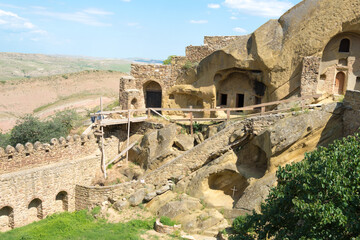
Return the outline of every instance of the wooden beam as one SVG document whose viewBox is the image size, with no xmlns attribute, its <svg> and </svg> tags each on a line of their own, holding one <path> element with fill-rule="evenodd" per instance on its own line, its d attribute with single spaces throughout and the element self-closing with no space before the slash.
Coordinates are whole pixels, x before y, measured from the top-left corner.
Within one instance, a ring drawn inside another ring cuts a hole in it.
<svg viewBox="0 0 360 240">
<path fill-rule="evenodd" d="M 105 180 L 107 177 L 107 175 L 105 161 L 105 156 L 104 141 L 104 132 L 103 127 L 101 127 L 101 131 L 102 135 L 101 135 L 102 155 L 102 164 L 104 176 Z"/>
<path fill-rule="evenodd" d="M 115 157 L 108 163 L 106 164 L 106 168 L 107 167 L 111 164 L 118 160 L 120 160 L 118 159 L 126 153 L 137 144 L 137 141 L 136 141 L 134 142 L 125 149 L 119 154 Z"/>
</svg>

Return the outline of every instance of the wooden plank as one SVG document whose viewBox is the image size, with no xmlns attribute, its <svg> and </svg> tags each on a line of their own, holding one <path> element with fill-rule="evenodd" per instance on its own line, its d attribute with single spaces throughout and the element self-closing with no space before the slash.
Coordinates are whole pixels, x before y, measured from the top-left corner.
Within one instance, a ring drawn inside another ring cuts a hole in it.
<svg viewBox="0 0 360 240">
<path fill-rule="evenodd" d="M 82 134 L 83 136 L 84 134 L 87 135 L 91 132 L 92 129 L 95 125 L 95 123 L 92 123 Z"/>
<path fill-rule="evenodd" d="M 165 119 L 166 120 L 171 122 L 171 120 L 170 120 L 161 114 L 157 112 L 157 111 L 152 108 L 149 109 L 159 116 Z"/>
<path fill-rule="evenodd" d="M 108 163 L 106 164 L 106 168 L 107 167 L 111 164 L 119 159 L 120 159 L 120 157 L 124 155 L 126 153 L 137 144 L 137 141 L 134 142 L 128 146 L 128 147 L 115 157 Z"/>
</svg>

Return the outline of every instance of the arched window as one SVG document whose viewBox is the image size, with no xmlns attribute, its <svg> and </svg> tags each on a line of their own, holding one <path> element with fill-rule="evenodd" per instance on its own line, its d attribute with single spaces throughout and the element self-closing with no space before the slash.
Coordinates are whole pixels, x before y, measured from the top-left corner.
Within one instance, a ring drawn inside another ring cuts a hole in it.
<svg viewBox="0 0 360 240">
<path fill-rule="evenodd" d="M 12 207 L 7 206 L 0 209 L 0 231 L 4 231 L 9 230 L 14 228 L 14 212 Z"/>
<path fill-rule="evenodd" d="M 67 192 L 63 191 L 59 192 L 56 196 L 55 200 L 56 200 L 57 209 L 55 210 L 60 211 L 68 211 L 68 196 Z"/>
<path fill-rule="evenodd" d="M 29 212 L 29 214 L 28 219 L 33 221 L 39 219 L 43 219 L 43 215 L 42 202 L 40 199 L 36 198 L 31 201 L 28 206 Z"/>
<path fill-rule="evenodd" d="M 341 40 L 339 48 L 339 52 L 349 52 L 350 50 L 350 40 L 346 38 L 345 38 Z"/>
</svg>

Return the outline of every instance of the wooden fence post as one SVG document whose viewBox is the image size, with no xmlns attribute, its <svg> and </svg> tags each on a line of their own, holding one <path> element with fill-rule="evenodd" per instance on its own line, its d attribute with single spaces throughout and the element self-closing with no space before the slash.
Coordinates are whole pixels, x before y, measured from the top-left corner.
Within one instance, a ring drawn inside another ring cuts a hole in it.
<svg viewBox="0 0 360 240">
<path fill-rule="evenodd" d="M 228 108 L 227 113 L 227 121 L 231 120 L 230 119 L 230 110 Z"/>
<path fill-rule="evenodd" d="M 148 107 L 147 112 L 148 117 L 150 120 L 151 114 L 151 109 L 149 108 Z"/>
<path fill-rule="evenodd" d="M 193 136 L 193 113 L 194 112 L 190 111 L 190 131 L 192 138 Z M 190 106 L 190 110 L 191 109 L 194 107 Z"/>
<path fill-rule="evenodd" d="M 130 122 L 131 124 L 130 116 L 131 118 L 130 112 L 130 108 L 128 111 L 128 127 L 127 131 L 128 129 L 127 138 L 127 148 L 129 148 L 129 144 L 130 130 Z M 126 154 L 126 159 L 125 164 L 128 165 L 128 151 Z"/>
<path fill-rule="evenodd" d="M 264 114 L 266 109 L 264 108 L 266 107 L 261 107 L 261 115 L 263 115 Z"/>
</svg>

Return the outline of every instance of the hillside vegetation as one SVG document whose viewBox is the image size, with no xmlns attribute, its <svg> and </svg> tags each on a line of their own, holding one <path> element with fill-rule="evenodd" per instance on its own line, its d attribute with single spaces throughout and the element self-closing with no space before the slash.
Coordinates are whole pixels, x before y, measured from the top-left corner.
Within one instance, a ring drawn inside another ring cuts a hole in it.
<svg viewBox="0 0 360 240">
<path fill-rule="evenodd" d="M 60 56 L 36 54 L 10 53 L 4 53 L 0 53 L 0 81 L 23 78 L 30 78 L 44 76 L 48 76 L 67 73 L 80 72 L 86 70 L 107 70 L 130 73 L 130 61 L 119 59 L 102 59 L 82 57 Z"/>
<path fill-rule="evenodd" d="M 271 192 L 265 204 L 262 205 L 260 214 L 256 213 L 245 217 L 240 217 L 235 220 L 233 225 L 236 232 L 232 239 L 280 239 L 360 239 L 360 134 L 357 133 L 340 141 L 336 141 L 327 148 L 321 147 L 310 154 L 306 154 L 305 159 L 301 162 L 281 168 L 277 171 L 278 185 Z"/>
</svg>

